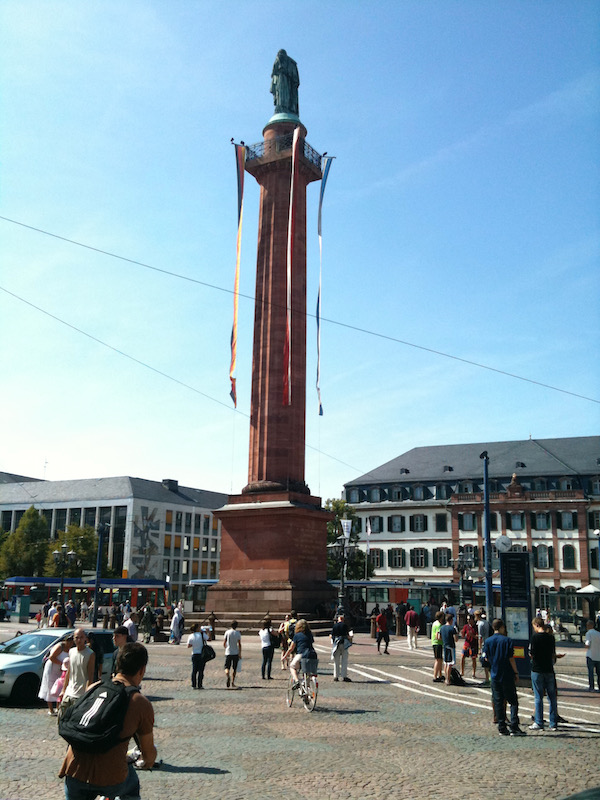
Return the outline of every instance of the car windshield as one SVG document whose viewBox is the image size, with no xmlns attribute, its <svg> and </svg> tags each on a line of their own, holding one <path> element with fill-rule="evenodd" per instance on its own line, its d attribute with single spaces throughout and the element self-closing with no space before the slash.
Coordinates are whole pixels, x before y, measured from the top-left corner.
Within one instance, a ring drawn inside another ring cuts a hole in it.
<svg viewBox="0 0 600 800">
<path fill-rule="evenodd" d="M 1 654 L 15 654 L 29 656 L 34 656 L 39 654 L 45 650 L 49 645 L 54 644 L 52 638 L 46 635 L 32 633 L 20 636 L 6 642 L 0 650 Z"/>
</svg>

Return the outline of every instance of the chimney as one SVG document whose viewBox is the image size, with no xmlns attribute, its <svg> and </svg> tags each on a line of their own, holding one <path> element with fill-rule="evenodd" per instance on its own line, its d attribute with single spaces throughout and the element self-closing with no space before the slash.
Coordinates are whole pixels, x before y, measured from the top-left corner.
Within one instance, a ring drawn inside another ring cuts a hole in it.
<svg viewBox="0 0 600 800">
<path fill-rule="evenodd" d="M 171 492 L 178 493 L 178 481 L 171 479 L 163 479 L 162 484 L 164 488 Z"/>
</svg>

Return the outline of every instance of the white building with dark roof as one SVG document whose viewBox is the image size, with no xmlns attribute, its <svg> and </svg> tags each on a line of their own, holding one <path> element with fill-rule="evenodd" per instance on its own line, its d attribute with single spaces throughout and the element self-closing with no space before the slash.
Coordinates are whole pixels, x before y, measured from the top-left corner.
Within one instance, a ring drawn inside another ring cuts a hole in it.
<svg viewBox="0 0 600 800">
<path fill-rule="evenodd" d="M 0 473 L 0 525 L 6 531 L 15 531 L 24 512 L 32 505 L 46 516 L 52 540 L 69 525 L 90 526 L 96 529 L 100 523 L 109 523 L 108 562 L 122 577 L 165 579 L 169 576 L 174 595 L 180 597 L 191 578 L 218 578 L 220 549 L 220 523 L 213 514 L 214 510 L 224 505 L 227 499 L 226 494 L 179 486 L 176 480 L 153 481 L 130 477 L 87 479 L 64 481 L 47 481 Z"/>
<path fill-rule="evenodd" d="M 483 450 L 488 452 L 492 544 L 501 533 L 513 540 L 512 548 L 533 553 L 537 605 L 569 610 L 577 606 L 576 590 L 592 583 L 600 585 L 597 531 L 600 527 L 600 436 L 417 447 L 345 485 L 345 497 L 360 518 L 360 547 L 367 548 L 367 519 L 370 524 L 369 551 L 377 579 L 397 579 L 417 583 L 456 582 L 460 576 L 455 567 L 460 555 L 471 559 L 475 578 L 483 567 Z M 493 548 L 493 569 L 498 567 L 498 552 Z"/>
</svg>

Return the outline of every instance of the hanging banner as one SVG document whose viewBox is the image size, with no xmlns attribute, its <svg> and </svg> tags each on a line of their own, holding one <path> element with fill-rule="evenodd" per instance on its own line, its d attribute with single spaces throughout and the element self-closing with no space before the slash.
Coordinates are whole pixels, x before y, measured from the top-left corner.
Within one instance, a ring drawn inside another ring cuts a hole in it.
<svg viewBox="0 0 600 800">
<path fill-rule="evenodd" d="M 237 356 L 237 339 L 238 317 L 239 285 L 241 243 L 243 209 L 244 170 L 246 150 L 245 146 L 241 145 L 235 145 L 235 152 L 237 175 L 238 199 L 238 223 L 236 257 L 236 266 L 234 284 L 234 306 L 233 321 L 231 339 L 231 353 L 230 374 L 231 388 L 230 395 L 236 408 L 237 406 L 236 380 L 235 375 Z"/>
<path fill-rule="evenodd" d="M 292 368 L 291 361 L 291 317 L 293 256 L 295 236 L 296 212 L 296 202 L 295 191 L 298 177 L 300 130 L 298 126 L 294 131 L 292 149 L 292 157 L 288 231 L 287 254 L 286 295 L 286 323 L 283 362 L 283 405 L 291 405 L 292 397 L 291 372 Z"/>
<path fill-rule="evenodd" d="M 324 193 L 331 164 L 333 157 L 326 157 L 322 159 L 322 177 L 319 204 L 318 213 L 318 230 L 320 259 L 319 278 L 318 292 L 316 310 L 317 340 L 317 365 L 316 386 L 318 398 L 319 410 L 319 415 L 323 416 L 323 410 L 321 398 L 320 381 L 320 340 L 321 290 L 322 268 L 322 209 Z"/>
</svg>

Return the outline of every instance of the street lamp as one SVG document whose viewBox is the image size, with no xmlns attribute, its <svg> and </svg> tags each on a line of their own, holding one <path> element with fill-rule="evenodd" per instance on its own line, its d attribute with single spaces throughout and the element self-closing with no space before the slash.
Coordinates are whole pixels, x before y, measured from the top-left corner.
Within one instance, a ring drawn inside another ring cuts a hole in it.
<svg viewBox="0 0 600 800">
<path fill-rule="evenodd" d="M 485 580 L 486 612 L 488 621 L 492 621 L 494 614 L 492 572 L 492 551 L 490 521 L 489 475 L 488 472 L 489 460 L 488 451 L 484 451 L 479 455 L 483 462 L 484 494 L 484 562 Z"/>
<path fill-rule="evenodd" d="M 76 555 L 75 551 L 71 550 L 67 552 L 68 545 L 65 541 L 61 546 L 60 552 L 58 549 L 53 551 L 53 558 L 58 568 L 59 566 L 61 580 L 59 601 L 64 604 L 64 580 L 66 567 L 74 562 Z"/>
<path fill-rule="evenodd" d="M 328 545 L 330 552 L 341 561 L 340 582 L 338 594 L 338 610 L 344 611 L 346 573 L 349 550 L 350 552 L 349 542 L 352 524 L 352 520 L 346 519 L 340 520 L 342 530 L 342 534 L 337 538 L 335 543 Z"/>
<path fill-rule="evenodd" d="M 465 573 L 473 568 L 473 557 L 464 553 L 459 553 L 458 558 L 449 560 L 454 569 L 460 573 L 460 605 L 465 606 L 464 577 Z"/>
</svg>

